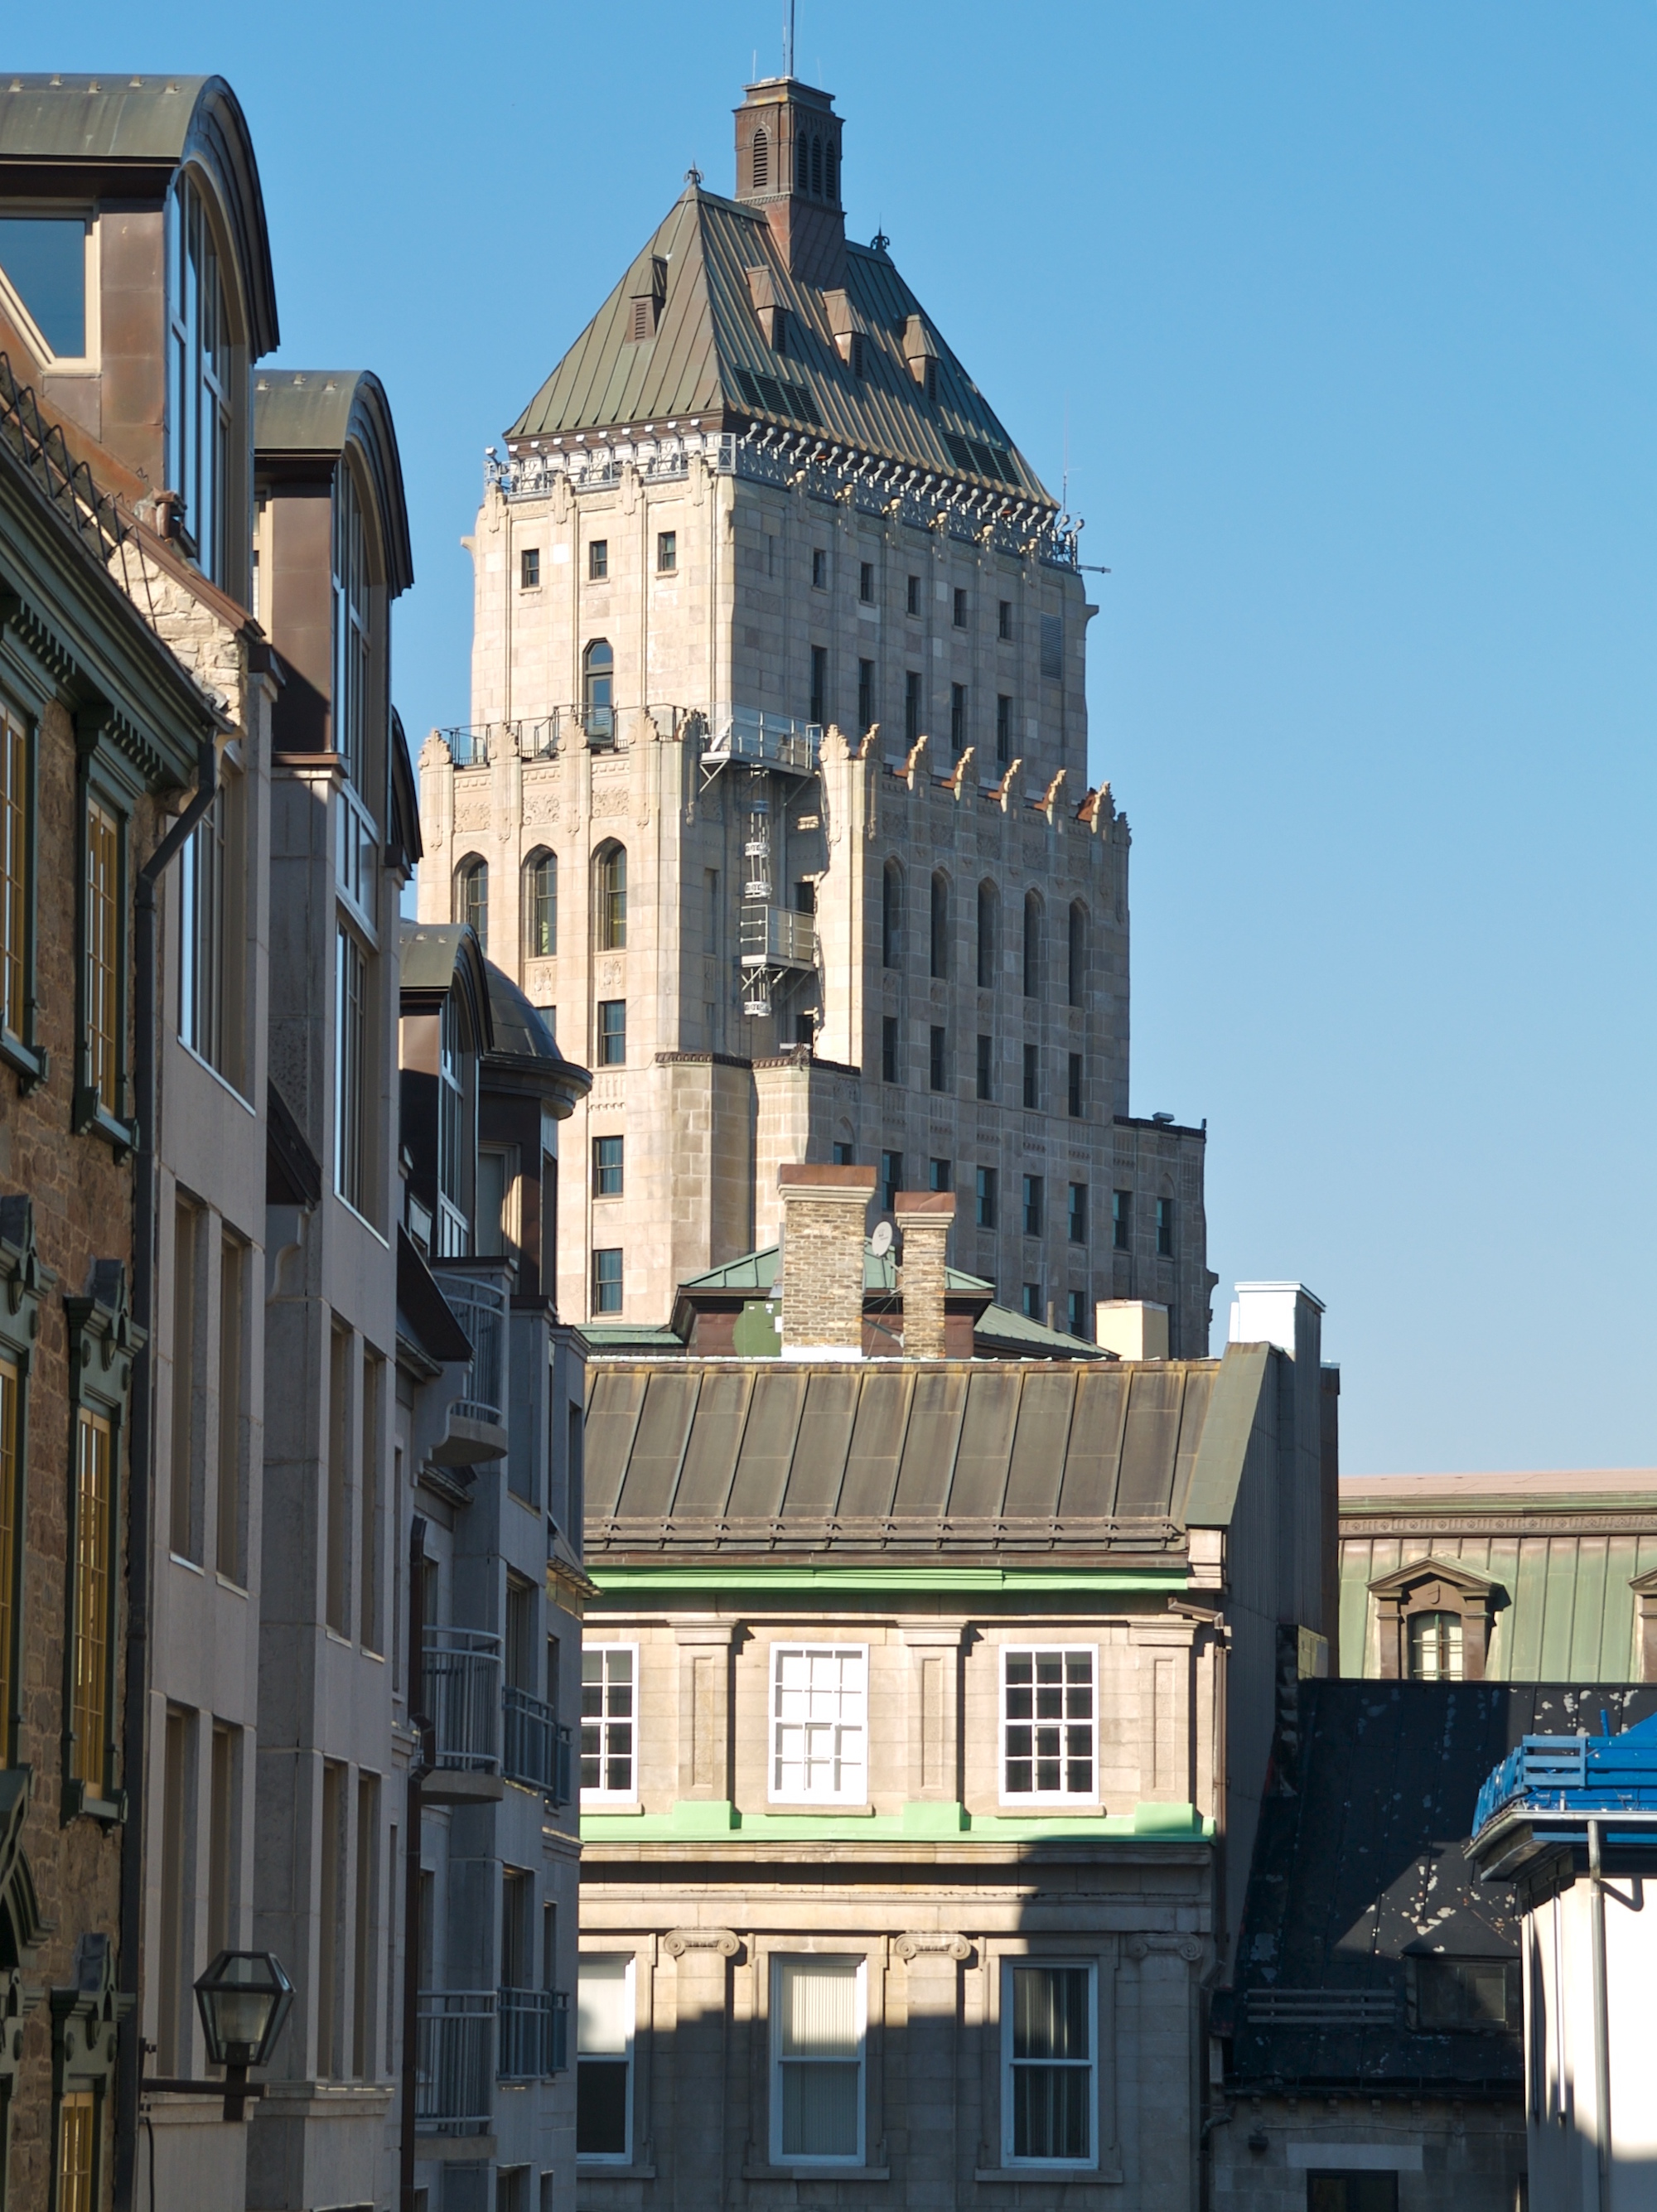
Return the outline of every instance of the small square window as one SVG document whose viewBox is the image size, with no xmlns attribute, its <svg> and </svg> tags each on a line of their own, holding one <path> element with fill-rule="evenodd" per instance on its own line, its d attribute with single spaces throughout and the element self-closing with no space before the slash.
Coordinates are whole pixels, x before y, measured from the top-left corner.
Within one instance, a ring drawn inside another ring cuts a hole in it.
<svg viewBox="0 0 1657 2212">
<path fill-rule="evenodd" d="M 1070 1242 L 1084 1245 L 1088 1241 L 1088 1185 L 1072 1182 L 1069 1186 L 1068 1207 L 1068 1235 Z"/>
<path fill-rule="evenodd" d="M 898 1021 L 895 1016 L 883 1017 L 881 1042 L 882 1080 L 895 1085 L 898 1080 Z"/>
<path fill-rule="evenodd" d="M 993 1230 L 997 1225 L 998 1173 L 994 1167 L 980 1167 L 975 1170 L 976 1198 L 976 1223 L 981 1228 Z"/>
<path fill-rule="evenodd" d="M 624 1139 L 621 1135 L 597 1137 L 592 1141 L 592 1192 L 596 1198 L 621 1196 L 623 1191 Z"/>
<path fill-rule="evenodd" d="M 928 1165 L 928 1183 L 930 1190 L 935 1193 L 946 1193 L 952 1190 L 952 1164 L 949 1159 L 932 1158 Z"/>
<path fill-rule="evenodd" d="M 1132 1193 L 1120 1188 L 1112 1191 L 1112 1243 L 1114 1250 L 1126 1251 L 1130 1249 L 1131 1209 Z"/>
<path fill-rule="evenodd" d="M 1071 1118 L 1082 1119 L 1083 1115 L 1083 1055 L 1072 1052 L 1068 1056 L 1068 1114 Z"/>
<path fill-rule="evenodd" d="M 942 1025 L 932 1025 L 930 1030 L 929 1046 L 929 1080 L 931 1091 L 942 1093 L 947 1088 L 946 1051 L 946 1029 Z"/>
<path fill-rule="evenodd" d="M 1023 1177 L 1023 1232 L 1027 1237 L 1040 1237 L 1043 1233 L 1044 1200 L 1044 1176 L 1027 1175 Z"/>
<path fill-rule="evenodd" d="M 920 577 L 912 574 L 907 577 L 906 610 L 908 615 L 918 617 L 921 611 L 920 597 Z"/>
<path fill-rule="evenodd" d="M 1012 635 L 1012 602 L 1003 599 L 998 604 L 998 634 L 999 640 L 1011 641 Z"/>
<path fill-rule="evenodd" d="M 1023 1103 L 1027 1109 L 1036 1109 L 1040 1106 L 1039 1048 L 1035 1043 L 1026 1043 L 1023 1048 Z"/>
<path fill-rule="evenodd" d="M 520 586 L 526 590 L 538 587 L 541 580 L 541 562 L 540 550 L 537 547 L 526 547 L 520 550 Z"/>
<path fill-rule="evenodd" d="M 589 541 L 588 552 L 588 580 L 595 581 L 606 580 L 608 577 L 608 546 L 606 539 L 598 538 Z"/>
<path fill-rule="evenodd" d="M 657 570 L 659 574 L 677 573 L 677 532 L 666 531 L 657 533 Z"/>
<path fill-rule="evenodd" d="M 952 617 L 953 626 L 958 629 L 964 629 L 968 623 L 968 593 L 964 588 L 956 587 L 953 592 Z"/>
<path fill-rule="evenodd" d="M 622 1250 L 619 1248 L 594 1249 L 592 1255 L 592 1309 L 595 1316 L 618 1314 L 622 1310 Z"/>
<path fill-rule="evenodd" d="M 980 1101 L 992 1100 L 993 1048 L 992 1039 L 989 1035 L 979 1034 L 977 1040 L 976 1066 L 976 1096 Z"/>
<path fill-rule="evenodd" d="M 813 548 L 811 556 L 811 580 L 814 588 L 826 589 L 828 581 L 828 556 L 826 550 L 820 548 Z"/>
<path fill-rule="evenodd" d="M 893 1209 L 895 1197 L 903 1187 L 902 1153 L 896 1151 L 882 1151 L 880 1205 L 883 1211 L 890 1212 Z"/>
<path fill-rule="evenodd" d="M 626 1063 L 626 1000 L 598 1001 L 597 1037 L 598 1066 L 618 1066 Z"/>
<path fill-rule="evenodd" d="M 875 598 L 876 569 L 874 562 L 865 561 L 860 563 L 859 574 L 859 599 L 863 604 L 873 604 Z"/>
<path fill-rule="evenodd" d="M 1174 1202 L 1172 1198 L 1159 1197 L 1156 1201 L 1156 1248 L 1158 1256 L 1172 1257 L 1174 1254 Z"/>
</svg>

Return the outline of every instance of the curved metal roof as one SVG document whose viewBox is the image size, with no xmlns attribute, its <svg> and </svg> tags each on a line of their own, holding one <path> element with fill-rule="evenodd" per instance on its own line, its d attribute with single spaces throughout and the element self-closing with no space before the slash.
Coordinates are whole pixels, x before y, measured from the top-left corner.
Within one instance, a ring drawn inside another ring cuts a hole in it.
<svg viewBox="0 0 1657 2212">
<path fill-rule="evenodd" d="M 562 1056 L 543 1015 L 501 968 L 485 960 L 495 1043 L 489 1056 L 491 1063 L 506 1063 L 515 1073 L 543 1085 L 549 1099 L 563 1101 L 566 1115 L 592 1089 L 592 1072 Z"/>
<path fill-rule="evenodd" d="M 257 162 L 245 113 L 228 82 L 218 76 L 126 76 L 118 72 L 106 76 L 45 74 L 0 75 L 0 179 L 7 167 L 173 170 L 194 161 L 214 176 L 245 276 L 253 357 L 275 349 L 279 336 L 270 240 Z"/>
<path fill-rule="evenodd" d="M 414 579 L 404 482 L 391 405 L 379 377 L 371 371 L 273 370 L 262 371 L 255 380 L 255 449 L 258 454 L 337 456 L 349 445 L 356 446 L 373 485 L 385 555 L 388 587 L 395 597 L 412 586 Z"/>
</svg>

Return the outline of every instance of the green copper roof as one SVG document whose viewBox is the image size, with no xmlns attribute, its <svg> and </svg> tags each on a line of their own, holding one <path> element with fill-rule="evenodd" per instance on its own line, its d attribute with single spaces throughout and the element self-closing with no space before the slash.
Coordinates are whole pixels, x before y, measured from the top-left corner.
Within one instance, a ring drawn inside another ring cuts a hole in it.
<svg viewBox="0 0 1657 2212">
<path fill-rule="evenodd" d="M 844 447 L 956 477 L 1050 507 L 1054 503 L 962 364 L 934 328 L 884 250 L 847 246 L 845 289 L 862 345 L 863 374 L 841 358 L 831 332 L 827 294 L 791 277 L 762 212 L 689 186 L 507 435 L 513 450 L 630 425 L 684 423 L 691 417 L 735 418 L 812 431 Z M 901 348 L 906 321 L 920 314 L 937 349 L 936 394 L 930 400 L 910 372 Z M 768 270 L 775 301 L 787 309 L 786 352 L 768 344 L 752 304 L 749 270 Z M 652 336 L 633 338 L 632 300 L 652 291 L 654 262 L 665 264 L 665 290 Z"/>
<path fill-rule="evenodd" d="M 687 1291 L 724 1291 L 765 1293 L 774 1288 L 779 1248 L 774 1244 L 748 1254 L 703 1274 L 688 1279 L 680 1287 Z M 876 1255 L 865 1242 L 865 1293 L 897 1292 L 897 1273 L 891 1254 Z M 945 1291 L 992 1292 L 993 1285 L 988 1281 L 953 1268 L 945 1267 Z"/>
</svg>

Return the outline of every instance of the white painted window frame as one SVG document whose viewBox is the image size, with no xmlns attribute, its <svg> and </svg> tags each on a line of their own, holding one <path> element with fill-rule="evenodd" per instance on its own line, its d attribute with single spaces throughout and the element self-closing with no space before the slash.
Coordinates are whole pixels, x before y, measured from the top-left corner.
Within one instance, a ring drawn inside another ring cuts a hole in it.
<svg viewBox="0 0 1657 2212">
<path fill-rule="evenodd" d="M 768 1802 L 774 1805 L 813 1808 L 832 1805 L 862 1807 L 870 1802 L 870 1645 L 822 1638 L 778 1640 L 770 1646 L 768 1664 L 767 1752 Z M 838 1658 L 853 1655 L 859 1660 L 862 1671 L 863 1780 L 860 1788 L 805 1795 L 783 1790 L 779 1784 L 779 1731 L 781 1724 L 778 1711 L 780 1662 L 786 1655 L 832 1651 Z"/>
<path fill-rule="evenodd" d="M 998 1713 L 997 1778 L 998 1802 L 1008 1809 L 1069 1810 L 1098 1807 L 1102 1802 L 1101 1773 L 1101 1646 L 1096 1643 L 1075 1639 L 1035 1643 L 1016 1640 L 1000 1645 L 998 1653 Z M 1007 1660 L 1013 1655 L 1041 1656 L 1085 1651 L 1091 1657 L 1093 1696 L 1092 1735 L 1093 1789 L 1088 1793 L 1069 1791 L 1010 1793 L 1007 1785 L 1008 1737 Z"/>
<path fill-rule="evenodd" d="M 1003 2169 L 1040 2173 L 1080 2173 L 1096 2170 L 1100 2163 L 1099 2123 L 1101 2070 L 1099 1962 L 1096 1958 L 1071 1956 L 1004 1954 L 1000 1963 L 1001 2126 Z M 1079 2160 L 1015 2155 L 1012 1977 L 1018 1969 L 1085 1969 L 1089 1976 L 1089 2154 Z"/>
<path fill-rule="evenodd" d="M 828 2172 L 859 2169 L 867 2164 L 868 2114 L 868 1960 L 866 1954 L 828 1951 L 772 1953 L 769 1964 L 769 2163 L 774 2167 Z M 858 2137 L 855 2154 L 813 2156 L 784 2152 L 783 2144 L 782 1980 L 786 1966 L 822 1963 L 825 1959 L 841 1959 L 855 1955 L 858 1966 L 855 1979 L 859 2070 L 857 2096 Z"/>
<path fill-rule="evenodd" d="M 640 1741 L 640 1646 L 635 1643 L 617 1642 L 583 1643 L 582 1659 L 592 1654 L 628 1653 L 632 1658 L 633 1685 L 633 1746 L 631 1758 L 631 1785 L 625 1792 L 583 1787 L 580 1792 L 582 1808 L 598 1810 L 609 1807 L 636 1805 L 639 1796 Z M 579 1772 L 580 1747 L 579 1736 L 576 1749 Z M 578 1730 L 582 1723 L 578 1717 Z M 604 1755 L 601 1748 L 601 1763 Z"/>
</svg>

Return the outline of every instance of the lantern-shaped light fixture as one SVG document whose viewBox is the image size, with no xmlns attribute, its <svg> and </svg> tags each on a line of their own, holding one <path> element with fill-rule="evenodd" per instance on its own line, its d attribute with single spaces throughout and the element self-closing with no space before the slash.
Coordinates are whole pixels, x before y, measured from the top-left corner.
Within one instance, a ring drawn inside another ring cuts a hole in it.
<svg viewBox="0 0 1657 2212">
<path fill-rule="evenodd" d="M 270 1953 L 224 1950 L 218 1954 L 194 1985 L 210 2063 L 244 2071 L 250 2068 L 266 2065 L 283 2027 L 293 2000 L 293 1987 L 279 1962 Z"/>
</svg>

